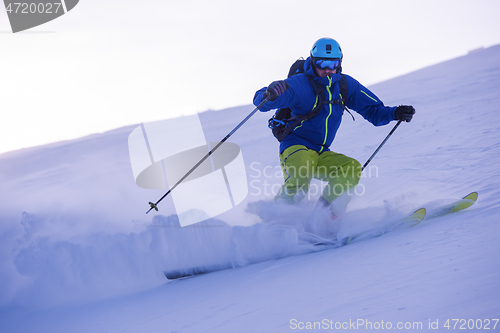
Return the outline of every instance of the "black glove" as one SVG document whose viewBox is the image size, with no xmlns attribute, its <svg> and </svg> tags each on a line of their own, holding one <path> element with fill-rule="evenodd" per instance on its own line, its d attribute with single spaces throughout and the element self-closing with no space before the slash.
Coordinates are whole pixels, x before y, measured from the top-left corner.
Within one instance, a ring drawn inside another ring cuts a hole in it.
<svg viewBox="0 0 500 333">
<path fill-rule="evenodd" d="M 415 110 L 413 106 L 411 106 L 401 105 L 395 109 L 394 114 L 395 120 L 400 120 L 404 121 L 409 122 L 411 121 L 414 114 L 415 114 Z"/>
<path fill-rule="evenodd" d="M 275 100 L 289 88 L 289 86 L 287 82 L 283 80 L 279 81 L 275 81 L 270 84 L 267 89 L 265 95 L 264 93 L 264 98 L 270 97 L 270 101 L 274 101 Z"/>
</svg>

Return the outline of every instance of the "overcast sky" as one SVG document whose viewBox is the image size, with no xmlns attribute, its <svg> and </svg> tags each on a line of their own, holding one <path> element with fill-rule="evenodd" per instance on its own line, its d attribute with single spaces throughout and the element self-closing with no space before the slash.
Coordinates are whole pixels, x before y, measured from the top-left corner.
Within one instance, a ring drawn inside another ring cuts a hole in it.
<svg viewBox="0 0 500 333">
<path fill-rule="evenodd" d="M 22 33 L 12 34 L 4 6 L 0 10 L 0 153 L 21 148 L 74 138 L 123 126 L 251 103 L 255 91 L 275 80 L 285 78 L 290 65 L 299 57 L 307 57 L 314 41 L 322 37 L 333 37 L 340 43 L 344 53 L 343 70 L 366 86 L 465 54 L 472 49 L 500 44 L 500 1 L 492 0 L 388 0 L 310 1 L 282 0 L 233 1 L 105 0 L 82 0 L 73 10 L 58 19 Z"/>
</svg>

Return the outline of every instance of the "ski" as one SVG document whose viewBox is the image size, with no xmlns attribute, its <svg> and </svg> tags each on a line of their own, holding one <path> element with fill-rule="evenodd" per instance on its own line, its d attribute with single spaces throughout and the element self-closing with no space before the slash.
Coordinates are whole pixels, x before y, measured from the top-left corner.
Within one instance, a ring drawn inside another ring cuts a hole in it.
<svg viewBox="0 0 500 333">
<path fill-rule="evenodd" d="M 380 227 L 375 228 L 345 237 L 340 240 L 328 240 L 312 234 L 307 234 L 299 239 L 304 245 L 322 246 L 325 250 L 347 245 L 360 240 L 378 237 L 394 230 L 413 227 L 421 222 L 425 218 L 433 218 L 460 211 L 468 208 L 474 204 L 478 198 L 478 192 L 473 192 L 459 200 L 432 210 L 431 214 L 427 214 L 426 208 L 421 208 L 407 216 L 388 223 Z M 233 268 L 232 264 L 228 264 L 210 265 L 164 271 L 165 277 L 170 280 L 174 280 L 186 278 L 204 274 Z"/>
<path fill-rule="evenodd" d="M 172 280 L 184 278 L 191 277 L 208 273 L 227 269 L 234 268 L 229 264 L 224 264 L 220 265 L 212 265 L 200 266 L 189 268 L 178 269 L 166 271 L 164 271 L 164 274 L 167 279 Z"/>
<path fill-rule="evenodd" d="M 477 200 L 478 196 L 478 192 L 473 192 L 459 200 L 454 202 L 432 210 L 431 214 L 427 214 L 427 210 L 424 208 L 419 209 L 409 216 L 378 228 L 376 228 L 343 238 L 338 242 L 338 246 L 348 245 L 349 244 L 356 240 L 378 237 L 395 229 L 407 227 L 412 227 L 421 222 L 425 218 L 433 218 L 460 211 L 468 208 L 474 204 Z M 326 243 L 318 243 L 318 245 L 328 245 L 332 242 Z"/>
<path fill-rule="evenodd" d="M 478 192 L 472 192 L 460 200 L 456 201 L 452 203 L 433 210 L 434 211 L 429 214 L 428 218 L 439 217 L 451 213 L 466 209 L 473 205 L 478 199 Z"/>
<path fill-rule="evenodd" d="M 396 229 L 402 228 L 411 227 L 419 223 L 425 218 L 426 212 L 426 208 L 420 208 L 410 215 L 401 219 L 396 220 L 386 224 L 380 227 L 375 228 L 365 231 L 349 236 L 345 237 L 338 241 L 338 245 L 341 246 L 347 245 L 357 240 L 372 238 L 380 236 Z"/>
<path fill-rule="evenodd" d="M 410 227 L 420 222 L 425 216 L 425 209 L 421 208 L 405 218 L 399 219 L 386 225 L 343 238 L 340 242 L 336 240 L 331 240 L 322 238 L 313 234 L 304 233 L 305 237 L 301 236 L 299 240 L 304 245 L 322 246 L 326 249 L 333 248 L 349 244 L 356 240 L 371 238 L 379 236 L 395 229 L 403 225 Z M 221 265 L 210 265 L 164 271 L 165 277 L 170 280 L 174 280 L 186 278 L 213 272 L 232 268 L 233 267 L 229 264 Z"/>
</svg>

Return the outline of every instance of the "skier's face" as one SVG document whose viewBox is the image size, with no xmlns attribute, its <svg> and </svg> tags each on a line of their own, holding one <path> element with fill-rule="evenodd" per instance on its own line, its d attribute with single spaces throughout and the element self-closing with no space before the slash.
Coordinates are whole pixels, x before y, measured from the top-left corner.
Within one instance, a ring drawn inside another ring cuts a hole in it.
<svg viewBox="0 0 500 333">
<path fill-rule="evenodd" d="M 312 59 L 312 60 L 314 68 L 315 66 L 317 76 L 322 77 L 324 77 L 337 73 L 338 68 L 339 68 L 341 63 L 341 59 L 333 59 L 319 58 L 316 58 Z"/>
<path fill-rule="evenodd" d="M 316 73 L 318 77 L 325 77 L 330 75 L 335 74 L 337 73 L 337 69 L 333 69 L 333 70 L 329 68 L 323 69 L 317 68 L 316 66 Z"/>
</svg>

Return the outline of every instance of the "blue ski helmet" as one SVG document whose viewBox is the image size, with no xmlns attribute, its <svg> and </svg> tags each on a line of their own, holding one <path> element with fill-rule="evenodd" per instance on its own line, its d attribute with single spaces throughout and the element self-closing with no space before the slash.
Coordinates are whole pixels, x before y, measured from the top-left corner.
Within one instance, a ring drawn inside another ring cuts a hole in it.
<svg viewBox="0 0 500 333">
<path fill-rule="evenodd" d="M 315 58 L 338 59 L 342 59 L 343 57 L 342 51 L 340 46 L 337 41 L 331 38 L 321 38 L 315 42 L 310 52 L 311 58 Z"/>
</svg>

